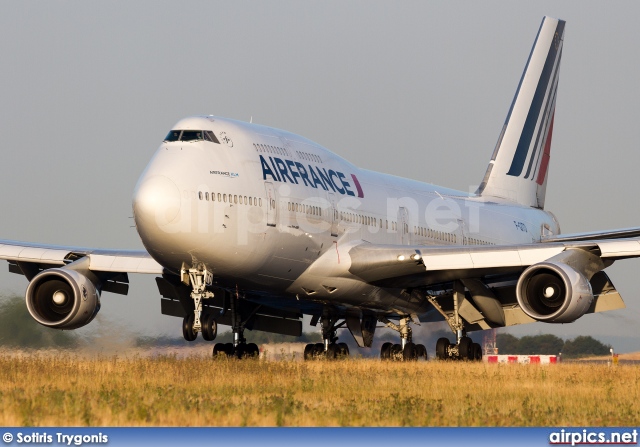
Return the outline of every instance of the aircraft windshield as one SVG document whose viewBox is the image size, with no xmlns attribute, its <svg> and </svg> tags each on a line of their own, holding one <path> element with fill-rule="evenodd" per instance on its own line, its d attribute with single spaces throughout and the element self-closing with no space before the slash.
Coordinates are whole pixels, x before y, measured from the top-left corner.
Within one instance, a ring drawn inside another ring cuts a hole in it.
<svg viewBox="0 0 640 447">
<path fill-rule="evenodd" d="M 190 130 L 171 130 L 165 138 L 164 141 L 168 142 L 179 141 L 197 141 L 204 140 L 220 144 L 214 133 L 210 131 Z"/>
</svg>

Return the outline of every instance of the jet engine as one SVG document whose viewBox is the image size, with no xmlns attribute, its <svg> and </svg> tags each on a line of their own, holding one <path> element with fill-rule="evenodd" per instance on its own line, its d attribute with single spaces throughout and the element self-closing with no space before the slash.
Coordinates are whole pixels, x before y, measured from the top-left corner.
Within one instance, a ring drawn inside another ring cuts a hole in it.
<svg viewBox="0 0 640 447">
<path fill-rule="evenodd" d="M 100 293 L 92 281 L 84 275 L 74 270 L 63 268 L 55 268 L 42 271 L 31 280 L 26 292 L 26 302 L 28 310 L 33 318 L 42 325 L 53 328 L 62 329 L 75 329 L 83 326 L 91 322 L 100 309 Z"/>
<path fill-rule="evenodd" d="M 518 281 L 516 288 L 517 300 L 522 310 L 529 316 L 538 321 L 557 323 L 567 323 L 572 322 L 584 315 L 592 305 L 594 298 L 590 280 L 593 275 L 605 267 L 599 257 L 583 250 L 575 250 L 571 249 L 564 252 L 546 261 L 532 265 L 523 272 Z"/>
</svg>

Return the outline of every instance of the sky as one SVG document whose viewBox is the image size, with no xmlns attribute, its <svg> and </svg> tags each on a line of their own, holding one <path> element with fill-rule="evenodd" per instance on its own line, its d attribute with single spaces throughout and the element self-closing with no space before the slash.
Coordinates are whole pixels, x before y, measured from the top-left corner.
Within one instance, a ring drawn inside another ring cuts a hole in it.
<svg viewBox="0 0 640 447">
<path fill-rule="evenodd" d="M 62 245 L 138 249 L 142 247 L 132 221 L 131 198 L 137 179 L 169 129 L 183 116 L 210 114 L 278 127 L 312 139 L 361 167 L 467 191 L 481 182 L 543 15 L 567 20 L 545 208 L 557 215 L 564 233 L 640 226 L 640 213 L 636 201 L 638 187 L 639 58 L 640 32 L 637 21 L 640 5 L 635 2 L 545 1 L 432 2 L 428 1 L 381 2 L 369 1 L 198 2 L 124 1 L 7 2 L 0 17 L 0 131 L 5 142 L 0 146 L 0 238 Z M 572 324 L 554 325 L 538 323 L 510 329 L 516 335 L 550 333 L 566 338 L 584 334 L 629 340 L 640 336 L 640 260 L 626 260 L 606 270 L 627 304 L 627 310 L 587 316 Z M 94 324 L 107 333 L 126 328 L 149 335 L 162 334 L 180 336 L 181 320 L 160 315 L 159 297 L 153 277 L 131 275 L 131 292 L 125 297 L 105 293 L 99 318 L 80 333 L 92 333 Z M 27 281 L 0 265 L 0 294 L 24 294 Z"/>
</svg>

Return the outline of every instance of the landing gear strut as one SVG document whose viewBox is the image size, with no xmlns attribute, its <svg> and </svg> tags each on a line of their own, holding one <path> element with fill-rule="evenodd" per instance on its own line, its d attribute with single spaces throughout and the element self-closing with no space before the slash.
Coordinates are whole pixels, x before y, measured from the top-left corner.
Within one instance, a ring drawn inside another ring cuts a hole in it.
<svg viewBox="0 0 640 447">
<path fill-rule="evenodd" d="M 261 306 L 256 307 L 245 320 L 243 320 L 238 309 L 238 303 L 239 295 L 237 291 L 235 296 L 231 296 L 229 302 L 229 308 L 231 315 L 233 339 L 233 343 L 215 343 L 213 350 L 213 356 L 215 357 L 219 354 L 225 354 L 230 357 L 235 357 L 239 359 L 246 358 L 255 358 L 259 356 L 259 347 L 254 343 L 247 343 L 243 335 L 246 323 L 255 313 Z"/>
<path fill-rule="evenodd" d="M 190 341 L 194 341 L 197 337 L 198 332 L 203 332 L 203 337 L 207 340 L 213 340 L 217 334 L 217 324 L 211 315 L 207 316 L 204 322 L 204 327 L 201 319 L 202 315 L 202 300 L 213 298 L 214 294 L 206 288 L 212 284 L 213 276 L 202 264 L 194 268 L 187 268 L 183 266 L 181 273 L 182 282 L 192 286 L 192 291 L 190 295 L 194 302 L 194 312 L 184 317 L 182 329 L 185 340 Z"/>
<path fill-rule="evenodd" d="M 445 319 L 456 336 L 456 344 L 451 344 L 448 338 L 439 338 L 436 344 L 436 358 L 440 360 L 461 360 L 480 361 L 482 358 L 482 348 L 478 343 L 474 343 L 466 334 L 464 323 L 459 314 L 459 308 L 461 303 L 464 298 L 464 287 L 460 281 L 454 281 L 453 288 L 453 317 L 445 312 L 437 301 L 437 296 L 428 296 L 427 298 L 434 307 Z"/>
<path fill-rule="evenodd" d="M 190 296 L 194 303 L 194 312 L 184 317 L 182 328 L 184 338 L 188 341 L 194 341 L 197 337 L 198 332 L 202 332 L 204 340 L 213 341 L 217 335 L 217 328 L 216 313 L 203 314 L 202 300 L 214 298 L 214 293 L 206 289 L 213 284 L 213 274 L 201 264 L 193 268 L 187 268 L 184 264 L 180 274 L 182 282 L 193 287 Z M 250 357 L 257 357 L 259 353 L 258 345 L 251 343 L 247 344 L 243 334 L 246 323 L 255 313 L 259 309 L 259 305 L 243 322 L 240 314 L 237 310 L 238 292 L 229 300 L 232 323 L 233 343 L 215 343 L 213 350 L 214 357 L 220 353 L 239 358 Z M 225 297 L 228 298 L 229 293 L 225 292 Z M 227 312 L 224 308 L 222 313 Z"/>
<path fill-rule="evenodd" d="M 383 317 L 379 320 L 390 328 L 398 332 L 401 337 L 401 344 L 394 344 L 387 342 L 382 345 L 381 352 L 381 360 L 411 361 L 415 361 L 419 359 L 427 360 L 427 351 L 425 346 L 421 344 L 415 344 L 412 340 L 412 330 L 409 325 L 410 317 L 404 317 L 400 319 L 400 324 L 398 325 Z"/>
<path fill-rule="evenodd" d="M 323 343 L 307 344 L 304 351 L 304 360 L 309 360 L 322 358 L 331 359 L 349 357 L 349 349 L 346 343 L 337 343 L 338 338 L 336 333 L 339 328 L 343 327 L 347 323 L 344 321 L 337 325 L 338 318 L 327 309 L 325 309 L 320 320 L 322 331 Z"/>
</svg>

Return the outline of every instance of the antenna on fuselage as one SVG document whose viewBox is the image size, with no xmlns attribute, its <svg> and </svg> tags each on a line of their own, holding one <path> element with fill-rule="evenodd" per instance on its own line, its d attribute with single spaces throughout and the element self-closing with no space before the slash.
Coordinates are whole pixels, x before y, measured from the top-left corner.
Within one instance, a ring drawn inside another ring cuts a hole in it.
<svg viewBox="0 0 640 447">
<path fill-rule="evenodd" d="M 250 118 L 250 123 L 252 123 L 252 115 Z"/>
</svg>

